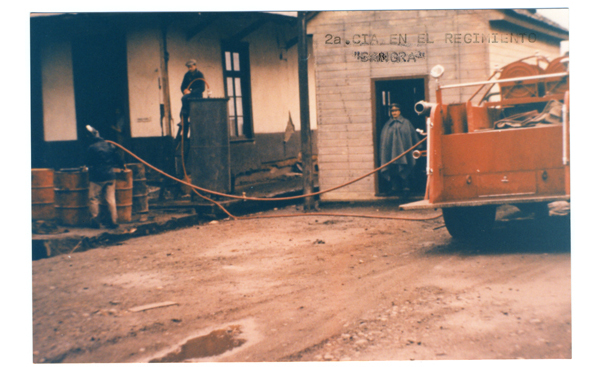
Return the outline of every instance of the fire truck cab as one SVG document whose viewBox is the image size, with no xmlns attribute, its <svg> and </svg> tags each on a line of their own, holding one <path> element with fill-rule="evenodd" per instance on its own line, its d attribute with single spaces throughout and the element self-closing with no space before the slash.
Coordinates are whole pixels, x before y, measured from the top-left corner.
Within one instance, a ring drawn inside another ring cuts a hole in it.
<svg viewBox="0 0 600 367">
<path fill-rule="evenodd" d="M 549 202 L 570 200 L 569 128 L 569 86 L 568 55 L 550 61 L 543 57 L 536 55 L 516 61 L 496 70 L 487 81 L 450 85 L 440 85 L 443 67 L 438 65 L 432 69 L 431 75 L 436 81 L 436 103 L 418 102 L 414 109 L 419 113 L 428 113 L 427 128 L 427 152 L 413 152 L 413 157 L 424 156 L 427 160 L 427 186 L 424 200 L 400 206 L 401 209 L 441 208 L 447 229 L 454 238 L 465 238 L 489 233 L 495 221 L 496 207 L 506 204 L 514 205 L 521 209 L 534 210 L 539 215 L 547 215 Z M 441 93 L 447 89 L 473 87 L 480 87 L 465 103 L 444 104 Z"/>
</svg>

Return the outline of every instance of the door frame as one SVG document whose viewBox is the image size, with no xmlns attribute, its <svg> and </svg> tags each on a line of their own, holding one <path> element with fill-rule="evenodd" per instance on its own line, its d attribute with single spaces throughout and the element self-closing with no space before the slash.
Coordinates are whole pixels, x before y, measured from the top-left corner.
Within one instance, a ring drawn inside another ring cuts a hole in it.
<svg viewBox="0 0 600 367">
<path fill-rule="evenodd" d="M 102 123 L 95 123 L 95 127 L 105 139 L 126 141 L 131 138 L 130 104 L 128 58 L 127 41 L 127 33 L 118 29 L 101 32 L 85 33 L 74 37 L 71 41 L 73 64 L 73 83 L 75 103 L 75 111 L 78 141 L 85 141 L 87 134 L 86 125 L 94 123 L 90 118 L 100 109 L 112 111 L 105 114 L 110 116 L 110 120 L 102 119 Z M 103 74 L 93 76 L 98 73 L 96 69 L 87 67 L 88 55 L 83 55 L 92 48 L 100 54 L 104 55 L 111 54 L 105 58 L 111 58 L 113 63 L 102 71 L 108 74 L 112 72 L 108 82 L 103 83 L 103 87 L 116 89 L 111 92 L 112 97 L 108 97 L 109 104 L 102 109 L 95 103 L 91 103 L 88 98 L 95 93 L 83 90 L 92 88 L 84 83 L 100 79 Z M 115 132 L 112 128 L 117 107 L 119 109 L 124 120 L 121 133 Z M 104 37 L 111 46 L 110 50 L 102 48 L 103 44 L 91 43 L 87 40 L 94 40 Z M 83 44 L 88 44 L 82 50 L 78 48 Z"/>
<path fill-rule="evenodd" d="M 415 75 L 398 76 L 374 78 L 371 78 L 371 95 L 372 125 L 373 147 L 373 153 L 374 151 L 373 159 L 374 167 L 378 169 L 379 155 L 379 137 L 377 133 L 377 88 L 376 86 L 378 82 L 391 81 L 398 81 L 407 80 L 422 79 L 424 83 L 424 92 L 425 96 L 424 99 L 429 102 L 430 95 L 429 90 L 429 74 L 413 74 Z M 380 194 L 379 187 L 380 187 L 379 178 L 379 174 L 375 174 L 374 185 L 375 195 Z"/>
</svg>

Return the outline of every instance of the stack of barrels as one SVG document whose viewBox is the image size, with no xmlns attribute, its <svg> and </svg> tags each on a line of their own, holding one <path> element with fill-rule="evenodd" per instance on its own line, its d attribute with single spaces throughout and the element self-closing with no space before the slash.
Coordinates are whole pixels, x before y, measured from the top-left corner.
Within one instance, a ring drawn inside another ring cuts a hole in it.
<svg viewBox="0 0 600 367">
<path fill-rule="evenodd" d="M 58 220 L 62 225 L 76 226 L 88 224 L 89 218 L 88 201 L 89 185 L 89 176 L 87 168 L 74 168 L 70 169 L 62 169 L 55 171 L 54 178 L 55 208 Z"/>
<path fill-rule="evenodd" d="M 35 221 L 56 219 L 60 224 L 70 226 L 83 226 L 88 224 L 90 219 L 88 204 L 89 200 L 89 175 L 86 167 L 80 168 L 62 169 L 55 171 L 51 169 L 32 169 L 32 220 Z M 148 213 L 148 201 L 144 167 L 140 164 L 128 164 L 126 170 L 116 170 L 116 178 L 115 194 L 117 210 L 117 219 L 119 223 L 127 223 L 132 221 L 132 214 L 139 216 L 139 220 L 146 220 Z M 108 212 L 105 202 L 101 207 L 101 211 Z"/>
<path fill-rule="evenodd" d="M 134 216 L 140 221 L 147 221 L 149 209 L 148 202 L 148 191 L 145 174 L 145 168 L 143 164 L 139 163 L 132 163 L 125 166 L 132 171 L 133 182 L 133 186 L 132 190 L 133 194 L 132 201 L 132 211 Z"/>
<path fill-rule="evenodd" d="M 55 216 L 55 210 L 54 203 L 55 199 L 54 190 L 54 170 L 50 169 L 31 169 L 32 187 L 32 221 L 54 220 Z"/>
<path fill-rule="evenodd" d="M 131 222 L 132 218 L 132 187 L 133 189 L 132 171 L 128 169 L 124 170 L 116 170 L 116 183 L 115 192 L 118 223 L 126 223 Z"/>
</svg>

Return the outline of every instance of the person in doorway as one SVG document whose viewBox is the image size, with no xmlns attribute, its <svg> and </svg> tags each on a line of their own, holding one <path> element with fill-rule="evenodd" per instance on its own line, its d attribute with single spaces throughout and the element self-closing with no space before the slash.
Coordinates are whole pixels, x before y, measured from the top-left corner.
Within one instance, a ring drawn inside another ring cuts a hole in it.
<svg viewBox="0 0 600 367">
<path fill-rule="evenodd" d="M 182 106 L 180 114 L 182 127 L 180 127 L 180 131 L 182 131 L 184 137 L 187 137 L 189 126 L 189 112 L 190 114 L 189 100 L 193 98 L 203 98 L 203 93 L 205 90 L 205 82 L 203 73 L 197 69 L 196 60 L 192 59 L 186 62 L 188 70 L 184 76 L 180 89 L 183 94 L 181 101 L 182 102 Z"/>
<path fill-rule="evenodd" d="M 117 143 L 122 144 L 123 140 L 124 131 L 126 124 L 125 115 L 121 107 L 117 107 L 113 110 L 115 111 L 114 116 L 113 124 L 111 125 L 111 129 L 115 132 Z"/>
<path fill-rule="evenodd" d="M 115 134 L 115 139 L 118 144 L 123 145 L 124 143 L 124 139 L 126 124 L 126 118 L 122 108 L 118 107 L 115 110 L 115 114 L 114 121 L 111 127 Z M 124 152 L 119 150 L 119 155 L 123 158 L 124 156 Z"/>
<path fill-rule="evenodd" d="M 113 168 L 117 168 L 126 169 L 123 159 L 118 153 L 117 149 L 102 138 L 97 130 L 88 125 L 87 129 L 91 137 L 92 141 L 86 152 L 86 165 L 89 170 L 89 178 L 90 182 L 89 193 L 89 207 L 91 226 L 94 228 L 100 228 L 102 222 L 99 218 L 100 210 L 99 204 L 102 202 L 106 203 L 110 214 L 110 219 L 106 225 L 107 228 L 113 229 L 118 227 L 116 201 L 115 195 L 116 175 Z"/>
<path fill-rule="evenodd" d="M 411 122 L 402 116 L 399 105 L 394 103 L 390 105 L 390 111 L 391 117 L 385 124 L 381 132 L 380 145 L 380 155 L 381 165 L 384 165 L 400 155 L 413 146 L 419 141 L 417 133 Z M 415 165 L 415 160 L 411 154 L 405 154 L 403 157 L 397 160 L 392 164 L 382 169 L 381 174 L 384 179 L 390 183 L 392 193 L 396 194 L 400 192 L 405 199 L 410 193 L 410 184 L 409 177 Z"/>
</svg>

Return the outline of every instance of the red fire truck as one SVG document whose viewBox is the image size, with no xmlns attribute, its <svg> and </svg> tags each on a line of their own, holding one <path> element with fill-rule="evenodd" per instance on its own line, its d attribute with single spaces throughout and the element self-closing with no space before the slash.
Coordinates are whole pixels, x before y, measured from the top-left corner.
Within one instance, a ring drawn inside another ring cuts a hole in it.
<svg viewBox="0 0 600 367">
<path fill-rule="evenodd" d="M 427 151 L 413 151 L 413 157 L 425 156 L 427 160 L 427 186 L 424 201 L 402 205 L 400 209 L 441 208 L 447 229 L 454 238 L 465 238 L 489 233 L 495 221 L 496 207 L 506 204 L 515 205 L 520 209 L 534 212 L 538 215 L 547 215 L 549 202 L 570 201 L 569 128 L 569 86 L 568 55 L 550 61 L 543 57 L 536 55 L 516 61 L 496 70 L 487 81 L 442 86 L 439 81 L 444 71 L 441 65 L 433 67 L 431 75 L 436 81 L 436 103 L 418 102 L 414 109 L 419 113 L 428 113 L 427 128 Z M 441 93 L 447 89 L 472 87 L 479 87 L 465 103 L 444 104 Z"/>
</svg>

